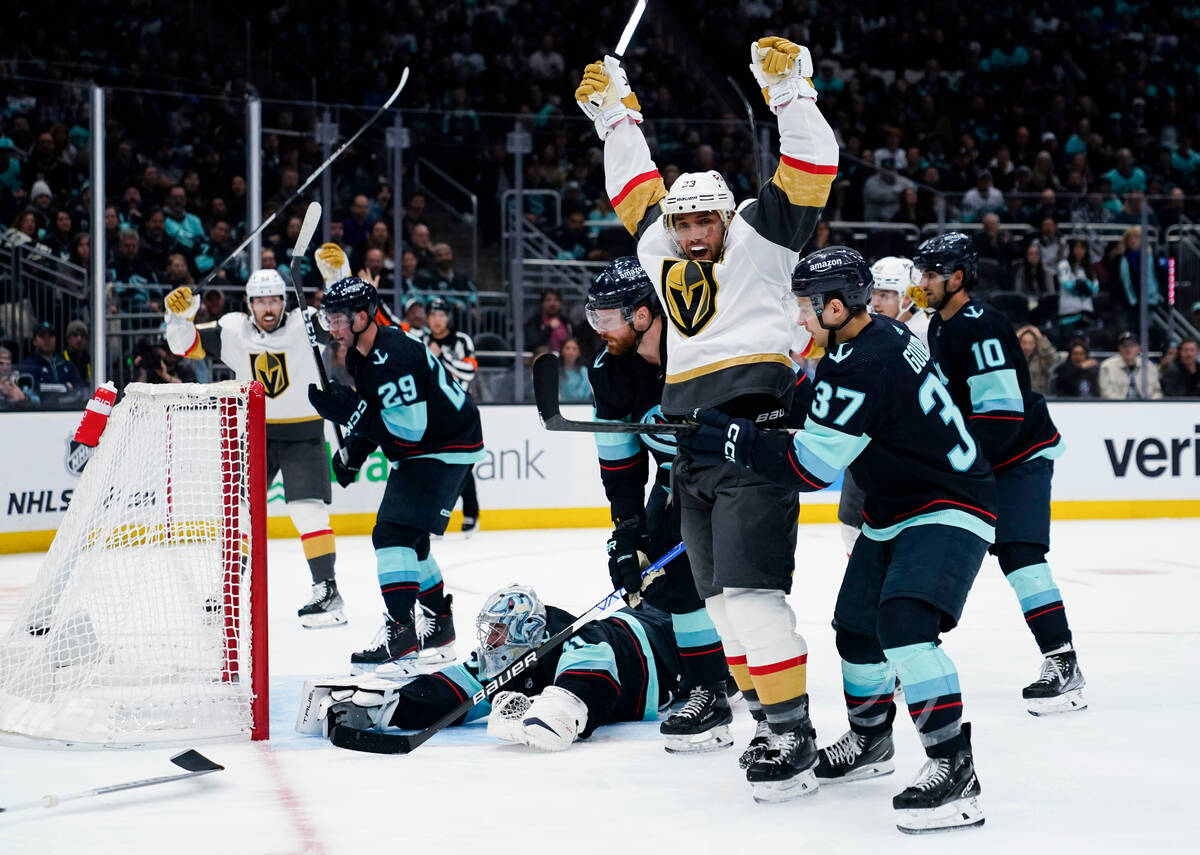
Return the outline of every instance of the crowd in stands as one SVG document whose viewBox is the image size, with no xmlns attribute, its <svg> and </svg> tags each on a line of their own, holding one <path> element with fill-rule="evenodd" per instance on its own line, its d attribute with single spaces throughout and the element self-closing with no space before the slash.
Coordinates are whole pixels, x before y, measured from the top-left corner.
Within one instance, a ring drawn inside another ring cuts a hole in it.
<svg viewBox="0 0 1200 855">
<path fill-rule="evenodd" d="M 1115 350 L 1120 329 L 1137 329 L 1143 254 L 1153 250 L 1140 228 L 1144 210 L 1155 233 L 1200 215 L 1200 89 L 1200 8 L 1124 0 L 1088 4 L 1019 0 L 999 7 L 965 1 L 742 0 L 683 9 L 660 3 L 651 8 L 625 61 L 647 120 L 643 127 L 667 184 L 683 171 L 718 169 L 741 200 L 759 184 L 751 137 L 727 75 L 752 95 L 745 48 L 758 34 L 778 33 L 812 48 L 822 108 L 838 134 L 843 154 L 832 198 L 809 247 L 849 241 L 872 257 L 912 248 L 834 230 L 838 221 L 910 224 L 963 221 L 976 225 L 984 293 L 1002 294 L 1015 326 L 1029 325 L 1074 366 L 1076 345 Z M 625 7 L 509 0 L 481 3 L 377 0 L 328 7 L 302 1 L 253 12 L 246 35 L 231 37 L 210 4 L 99 1 L 83 6 L 50 0 L 9 17 L 0 60 L 0 219 L 7 242 L 41 244 L 48 253 L 86 268 L 91 255 L 86 79 L 108 85 L 105 226 L 112 304 L 123 313 L 158 313 L 166 290 L 208 278 L 247 232 L 244 97 L 252 89 L 264 98 L 263 212 L 280 211 L 263 241 L 262 266 L 288 266 L 304 203 L 280 207 L 324 156 L 310 129 L 319 117 L 310 100 L 357 106 L 339 112 L 343 136 L 385 100 L 405 66 L 413 72 L 402 101 L 413 147 L 406 163 L 425 156 L 478 194 L 484 241 L 498 238 L 501 193 L 511 185 L 505 136 L 518 116 L 534 138 L 523 177 L 526 188 L 559 193 L 561 209 L 535 197 L 522 210 L 569 259 L 598 261 L 630 251 L 621 228 L 605 195 L 600 144 L 571 101 L 582 64 L 599 56 L 624 25 Z M 438 294 L 451 300 L 460 324 L 475 310 L 477 285 L 458 268 L 451 245 L 434 234 L 421 192 L 397 201 L 386 179 L 388 151 L 379 128 L 337 161 L 331 238 L 346 248 L 354 271 L 400 296 L 406 313 Z M 527 346 L 561 350 L 573 339 L 585 362 L 594 344 L 559 293 L 562 328 L 547 309 L 525 320 Z M 244 256 L 216 270 L 204 307 L 209 316 L 234 308 L 248 265 Z M 127 363 L 150 376 L 173 370 L 146 341 Z M 403 204 L 401 257 L 397 262 L 391 229 L 395 204 Z M 9 352 L 35 354 L 37 343 L 0 334 Z M 306 259 L 292 273 L 314 290 L 320 279 Z M 1161 300 L 1164 274 L 1155 257 L 1149 301 Z M 1170 351 L 1179 344 L 1154 333 L 1149 349 Z"/>
</svg>

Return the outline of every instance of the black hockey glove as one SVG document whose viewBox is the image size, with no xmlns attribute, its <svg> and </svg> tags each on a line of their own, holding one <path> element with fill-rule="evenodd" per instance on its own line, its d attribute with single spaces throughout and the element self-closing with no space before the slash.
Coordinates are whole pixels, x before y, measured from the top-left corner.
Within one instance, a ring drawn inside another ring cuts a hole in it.
<svg viewBox="0 0 1200 855">
<path fill-rule="evenodd" d="M 695 461 L 702 465 L 716 465 L 727 460 L 747 468 L 752 468 L 752 450 L 760 431 L 748 420 L 739 418 L 733 419 L 718 410 L 710 408 L 694 410 L 689 418 L 699 425 L 695 432 L 680 436 L 680 444 Z"/>
<path fill-rule="evenodd" d="M 625 599 L 630 606 L 635 606 L 639 603 L 645 587 L 649 587 L 658 576 L 653 575 L 644 580 L 641 575 L 648 563 L 649 538 L 642 517 L 632 517 L 624 520 L 619 520 L 607 544 L 610 577 L 615 588 L 624 588 L 626 592 Z"/>
<path fill-rule="evenodd" d="M 340 486 L 344 488 L 348 487 L 355 482 L 360 470 L 360 465 L 354 465 L 343 461 L 340 453 L 334 453 L 332 461 L 332 467 L 336 481 Z"/>
<path fill-rule="evenodd" d="M 334 382 L 325 390 L 321 390 L 315 383 L 308 386 L 308 398 L 317 413 L 327 420 L 339 425 L 347 425 L 355 413 L 364 402 L 355 390 L 349 386 Z"/>
</svg>

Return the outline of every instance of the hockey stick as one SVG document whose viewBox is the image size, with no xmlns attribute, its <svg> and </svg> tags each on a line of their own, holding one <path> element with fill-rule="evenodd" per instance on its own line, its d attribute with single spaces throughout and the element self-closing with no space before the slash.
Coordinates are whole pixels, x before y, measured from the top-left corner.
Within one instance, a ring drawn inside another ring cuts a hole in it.
<svg viewBox="0 0 1200 855">
<path fill-rule="evenodd" d="M 754 113 L 751 105 L 732 76 L 727 76 L 727 80 L 746 110 L 748 118 L 751 140 L 754 153 L 756 177 L 759 187 L 763 186 L 764 180 L 762 174 L 762 163 L 759 148 L 759 144 Z"/>
<path fill-rule="evenodd" d="M 37 800 L 6 806 L 0 806 L 0 812 L 8 812 L 37 807 L 53 807 L 67 801 L 191 778 L 217 771 L 222 771 L 224 767 L 212 761 L 193 749 L 189 749 L 170 758 L 170 762 L 187 771 L 183 774 L 162 776 L 102 787 L 60 796 L 49 794 Z"/>
<path fill-rule="evenodd" d="M 328 737 L 331 743 L 337 747 L 363 752 L 385 754 L 407 754 L 419 747 L 444 728 L 452 724 L 478 704 L 493 697 L 500 689 L 518 675 L 535 667 L 541 658 L 564 643 L 582 627 L 593 620 L 613 603 L 625 594 L 624 589 L 616 589 L 568 626 L 506 668 L 473 695 L 448 712 L 427 728 L 414 734 L 398 734 L 356 729 L 339 723 L 336 717 L 331 721 Z M 641 573 L 643 578 L 660 571 L 672 560 L 685 551 L 685 545 L 680 542 Z"/>
<path fill-rule="evenodd" d="M 209 284 L 215 277 L 217 273 L 231 261 L 276 219 L 280 212 L 286 210 L 305 190 L 319 176 L 352 144 L 392 106 L 404 88 L 409 78 L 409 68 L 405 67 L 398 85 L 381 107 L 348 139 L 308 176 L 298 189 L 262 222 L 222 261 L 214 267 L 201 283 L 201 286 Z"/>
<path fill-rule="evenodd" d="M 301 285 L 296 279 L 291 270 L 292 265 L 288 265 L 286 278 L 290 280 L 296 297 L 316 366 L 321 390 L 326 391 L 329 385 L 328 377 L 320 352 L 312 319 L 306 310 L 306 302 Z M 311 202 L 306 211 L 292 254 L 292 264 L 305 255 L 320 220 L 322 209 L 319 203 Z M 340 455 L 344 464 L 347 454 L 341 426 L 334 423 L 334 429 Z"/>
<path fill-rule="evenodd" d="M 697 425 L 689 423 L 650 423 L 579 421 L 568 420 L 561 415 L 559 401 L 559 357 L 552 353 L 545 353 L 536 357 L 532 365 L 534 393 L 537 410 L 544 427 L 550 431 L 639 434 L 676 435 L 692 433 L 697 429 Z"/>
<path fill-rule="evenodd" d="M 614 56 L 619 59 L 623 58 L 636 29 L 645 11 L 647 5 L 646 0 L 637 0 L 634 8 L 620 37 L 614 52 Z"/>
</svg>

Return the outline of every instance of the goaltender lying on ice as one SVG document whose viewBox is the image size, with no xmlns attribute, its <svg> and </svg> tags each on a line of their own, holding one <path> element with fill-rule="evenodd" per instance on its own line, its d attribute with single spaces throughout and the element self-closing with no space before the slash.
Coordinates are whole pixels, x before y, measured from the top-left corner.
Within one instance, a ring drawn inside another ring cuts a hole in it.
<svg viewBox="0 0 1200 855">
<path fill-rule="evenodd" d="M 587 738 L 597 727 L 613 722 L 654 720 L 678 693 L 680 661 L 668 614 L 644 602 L 637 609 L 625 608 L 583 626 L 561 646 L 541 657 L 533 668 L 512 680 L 513 691 L 503 691 L 469 709 L 455 725 L 488 717 L 487 733 L 499 739 L 551 751 L 565 750 L 577 738 Z M 563 609 L 543 604 L 530 586 L 512 584 L 489 595 L 475 622 L 479 646 L 467 661 L 400 683 L 373 676 L 335 678 L 307 681 L 296 725 L 297 731 L 311 735 L 326 733 L 332 720 L 357 729 L 422 730 L 478 692 L 486 682 L 576 619 Z"/>
</svg>

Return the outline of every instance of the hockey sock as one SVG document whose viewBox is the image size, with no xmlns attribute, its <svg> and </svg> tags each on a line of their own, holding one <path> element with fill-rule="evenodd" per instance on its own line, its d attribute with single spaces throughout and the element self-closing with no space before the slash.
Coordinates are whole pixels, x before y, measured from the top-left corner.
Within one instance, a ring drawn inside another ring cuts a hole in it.
<svg viewBox="0 0 1200 855">
<path fill-rule="evenodd" d="M 693 686 L 709 686 L 724 682 L 726 673 L 725 651 L 714 624 L 705 608 L 701 608 L 688 613 L 671 615 L 673 633 L 679 650 L 685 679 Z"/>
<path fill-rule="evenodd" d="M 895 717 L 896 709 L 893 701 L 895 682 L 895 667 L 888 661 L 876 639 L 838 628 L 836 639 L 837 648 L 842 659 L 843 686 L 850 727 L 856 733 L 869 736 L 889 730 Z"/>
<path fill-rule="evenodd" d="M 904 697 L 928 757 L 949 757 L 966 744 L 961 732 L 962 703 L 957 670 L 947 654 L 933 642 L 920 642 L 904 646 L 884 649 L 888 660 L 893 663 L 904 687 Z"/>
<path fill-rule="evenodd" d="M 766 718 L 749 672 L 745 649 L 734 634 L 726 613 L 724 594 L 719 594 L 705 600 L 706 610 L 720 636 L 728 669 L 739 689 L 753 718 L 758 722 Z"/>
<path fill-rule="evenodd" d="M 415 550 L 405 546 L 393 546 L 376 549 L 377 571 L 381 591 L 388 614 L 396 621 L 406 624 L 411 623 L 413 607 L 417 597 L 420 568 Z"/>
<path fill-rule="evenodd" d="M 785 733 L 807 719 L 806 671 L 807 649 L 804 640 L 795 633 L 795 616 L 780 589 L 726 588 L 723 595 L 727 617 L 738 639 L 746 650 L 747 670 L 772 732 Z"/>
<path fill-rule="evenodd" d="M 436 614 L 445 614 L 446 608 L 443 579 L 440 568 L 432 554 L 428 554 L 423 558 L 418 560 L 419 573 L 418 578 L 419 591 L 418 596 L 421 603 Z"/>
<path fill-rule="evenodd" d="M 335 541 L 326 505 L 320 499 L 287 502 L 286 506 L 293 523 L 300 534 L 302 545 L 314 584 L 332 580 L 335 576 Z"/>
<path fill-rule="evenodd" d="M 1027 624 L 1043 654 L 1070 644 L 1072 639 L 1061 594 L 1053 580 L 1049 566 L 1045 561 L 1045 549 L 1039 545 L 1027 543 L 1005 543 L 996 548 L 998 559 L 1007 580 L 1017 596 Z"/>
</svg>

